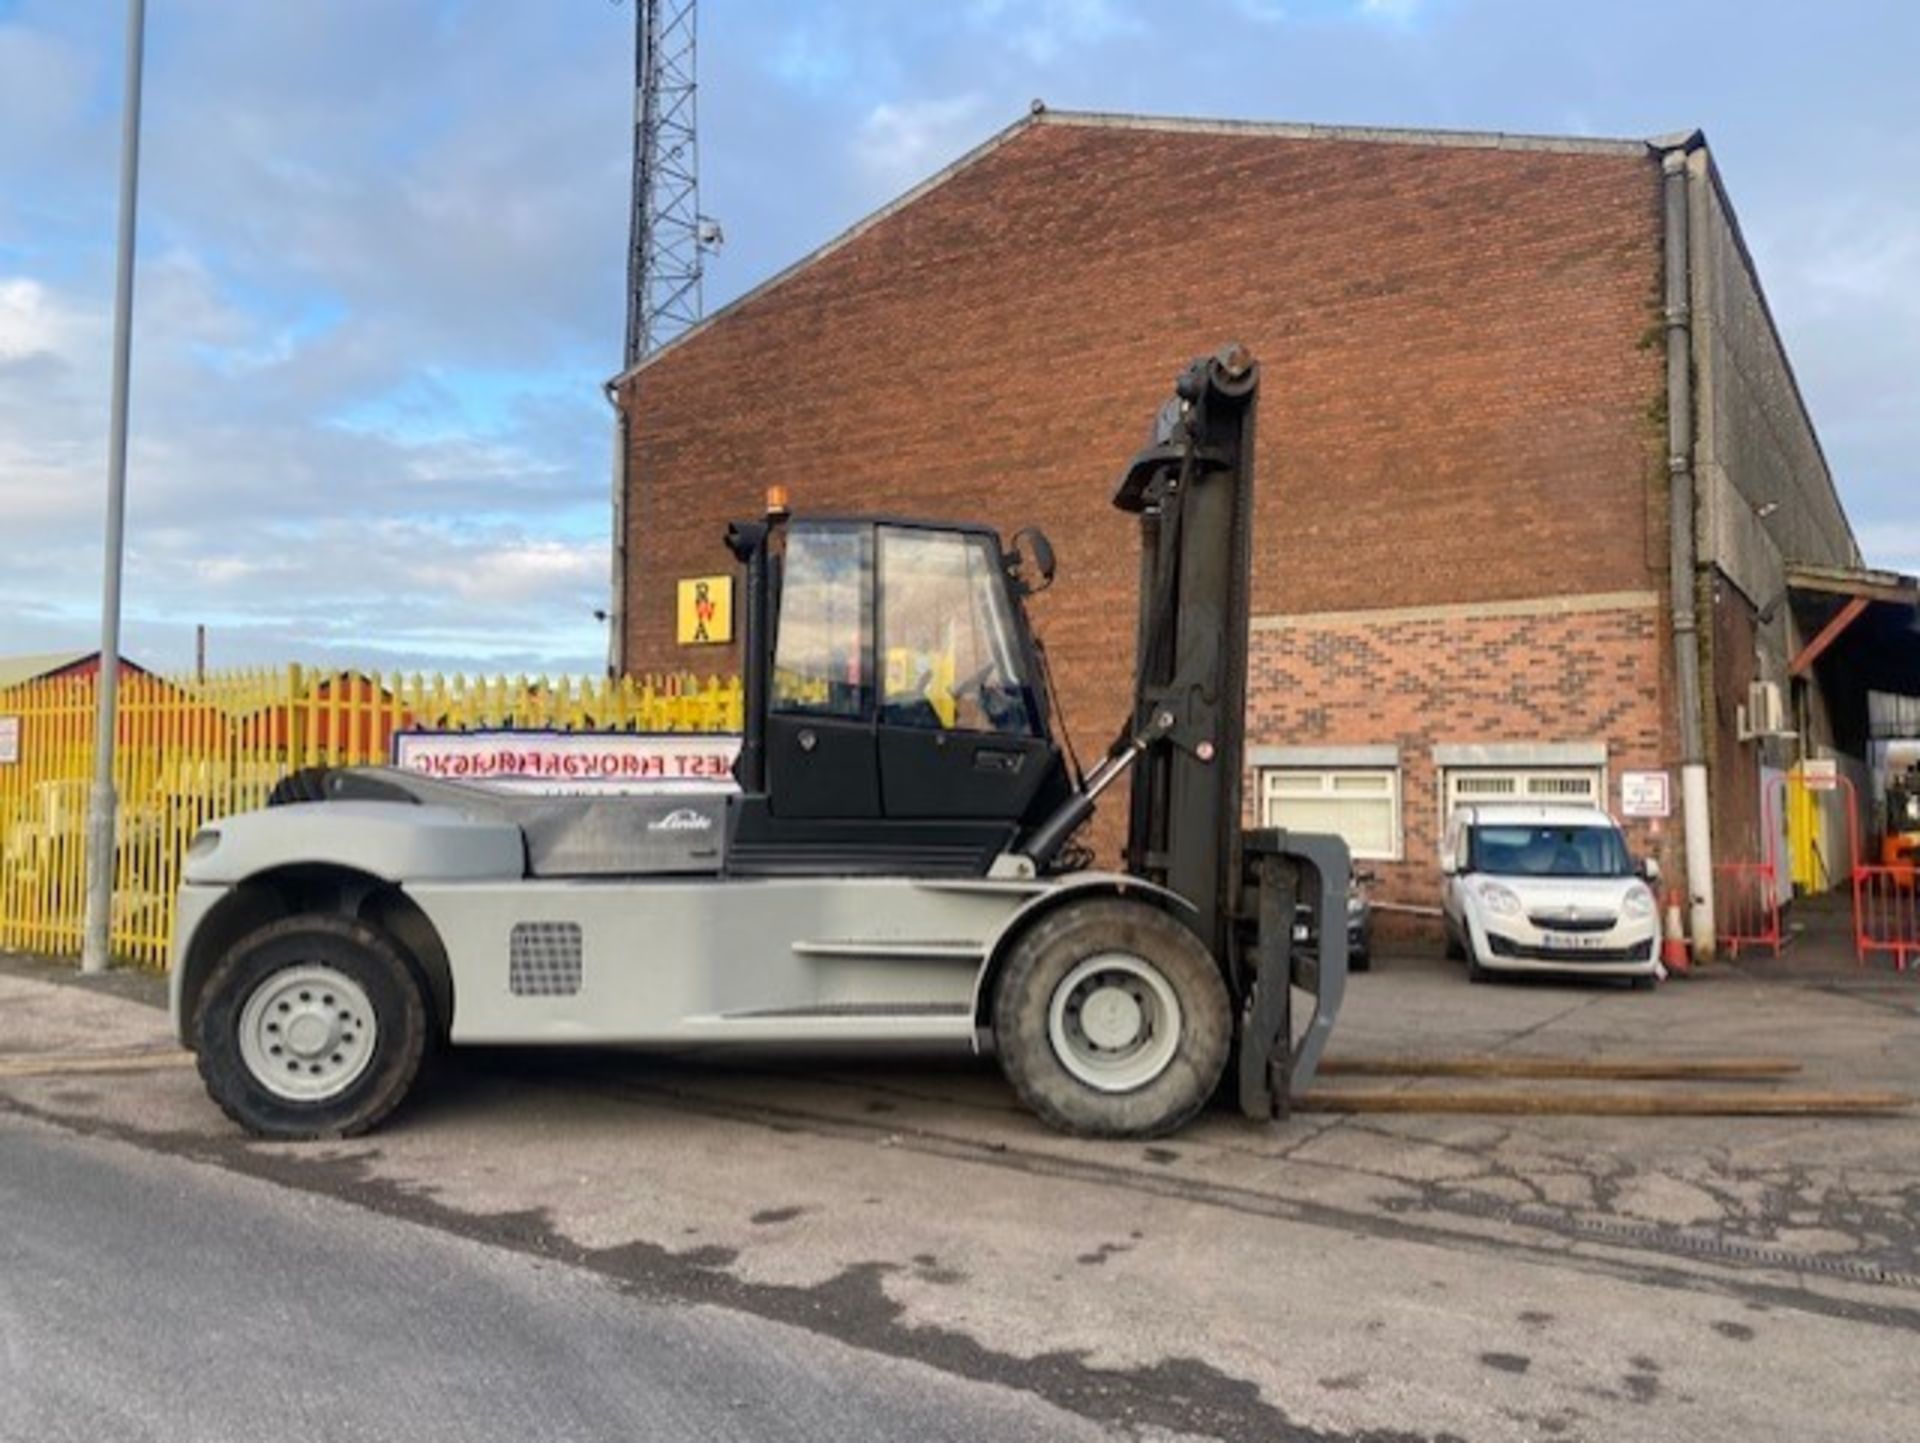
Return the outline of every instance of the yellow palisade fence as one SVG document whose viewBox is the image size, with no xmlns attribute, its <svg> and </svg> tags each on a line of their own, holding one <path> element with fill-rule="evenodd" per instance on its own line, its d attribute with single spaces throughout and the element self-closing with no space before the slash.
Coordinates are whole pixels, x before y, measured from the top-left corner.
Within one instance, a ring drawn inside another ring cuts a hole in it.
<svg viewBox="0 0 1920 1443">
<path fill-rule="evenodd" d="M 654 675 L 618 679 L 372 674 L 292 667 L 227 672 L 187 681 L 127 670 L 120 680 L 115 773 L 119 799 L 112 936 L 115 955 L 157 969 L 167 965 L 181 860 L 194 832 L 219 816 L 263 806 L 275 783 L 301 766 L 384 764 L 396 732 L 531 729 L 576 732 L 731 732 L 742 725 L 738 678 Z M 86 824 L 96 722 L 94 677 L 65 675 L 0 690 L 0 726 L 17 719 L 17 756 L 0 755 L 0 949 L 77 956 L 82 938 Z"/>
</svg>

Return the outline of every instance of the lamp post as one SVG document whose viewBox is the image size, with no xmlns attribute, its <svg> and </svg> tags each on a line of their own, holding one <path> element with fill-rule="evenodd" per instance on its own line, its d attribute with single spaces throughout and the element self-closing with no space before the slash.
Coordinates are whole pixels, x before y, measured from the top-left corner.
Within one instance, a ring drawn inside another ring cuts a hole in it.
<svg viewBox="0 0 1920 1443">
<path fill-rule="evenodd" d="M 128 0 L 119 204 L 115 318 L 99 669 L 96 681 L 96 723 L 95 772 L 89 803 L 85 918 L 82 951 L 82 972 L 104 973 L 110 961 L 117 799 L 113 780 L 119 665 L 131 331 L 135 251 L 145 0 Z"/>
</svg>

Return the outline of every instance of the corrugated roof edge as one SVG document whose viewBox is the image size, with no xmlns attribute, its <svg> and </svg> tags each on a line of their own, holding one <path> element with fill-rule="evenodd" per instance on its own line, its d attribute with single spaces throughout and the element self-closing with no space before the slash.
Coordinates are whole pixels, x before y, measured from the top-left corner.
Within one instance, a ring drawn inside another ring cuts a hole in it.
<svg viewBox="0 0 1920 1443">
<path fill-rule="evenodd" d="M 1032 127 L 1041 124 L 1205 134 L 1620 156 L 1655 154 L 1686 145 L 1700 133 L 1696 131 L 1643 139 L 1564 137 L 1511 133 L 1325 125 L 1291 122 L 1215 119 L 1047 109 L 1037 101 L 1032 110 L 905 192 L 740 295 L 605 383 L 609 395 L 658 361 L 733 312 L 784 283 L 787 279 L 836 251 Z"/>
</svg>

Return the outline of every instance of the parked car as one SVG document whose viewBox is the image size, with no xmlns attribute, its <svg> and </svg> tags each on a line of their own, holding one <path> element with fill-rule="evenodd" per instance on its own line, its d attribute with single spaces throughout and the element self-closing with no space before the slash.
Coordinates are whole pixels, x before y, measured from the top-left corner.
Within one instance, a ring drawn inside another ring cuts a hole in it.
<svg viewBox="0 0 1920 1443">
<path fill-rule="evenodd" d="M 1443 848 L 1443 914 L 1449 953 L 1466 961 L 1470 978 L 1478 982 L 1495 973 L 1551 973 L 1627 977 L 1637 986 L 1651 987 L 1659 974 L 1660 915 L 1650 882 L 1658 877 L 1654 862 L 1635 864 L 1619 824 L 1598 808 L 1567 805 L 1478 805 L 1459 808 L 1450 819 Z"/>
<path fill-rule="evenodd" d="M 1354 872 L 1350 879 L 1347 903 L 1348 960 L 1349 972 L 1369 972 L 1372 964 L 1371 929 L 1372 910 L 1365 886 L 1375 879 L 1371 872 Z M 1304 904 L 1297 908 L 1293 935 L 1295 942 L 1317 947 L 1311 907 Z"/>
</svg>

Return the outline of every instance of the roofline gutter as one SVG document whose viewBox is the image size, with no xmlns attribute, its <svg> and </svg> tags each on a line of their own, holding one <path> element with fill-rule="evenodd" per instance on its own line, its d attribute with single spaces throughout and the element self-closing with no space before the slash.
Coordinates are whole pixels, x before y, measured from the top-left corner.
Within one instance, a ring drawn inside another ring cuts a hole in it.
<svg viewBox="0 0 1920 1443">
<path fill-rule="evenodd" d="M 1682 810 L 1690 932 L 1694 962 L 1711 961 L 1716 949 L 1713 856 L 1704 708 L 1701 682 L 1698 601 L 1697 503 L 1694 464 L 1694 426 L 1690 156 L 1705 142 L 1697 131 L 1661 154 L 1664 220 L 1664 319 L 1666 335 L 1670 551 L 1669 562 L 1670 609 L 1682 767 Z"/>
</svg>

